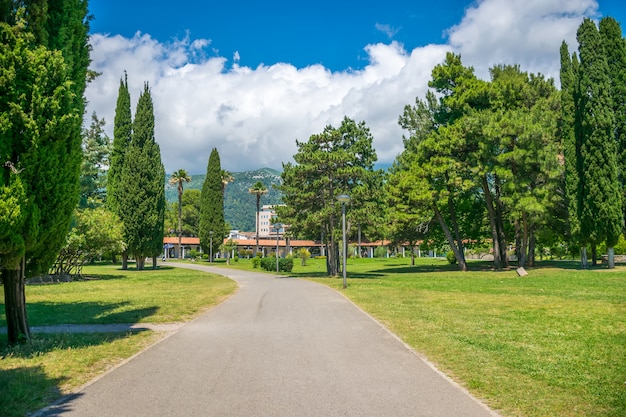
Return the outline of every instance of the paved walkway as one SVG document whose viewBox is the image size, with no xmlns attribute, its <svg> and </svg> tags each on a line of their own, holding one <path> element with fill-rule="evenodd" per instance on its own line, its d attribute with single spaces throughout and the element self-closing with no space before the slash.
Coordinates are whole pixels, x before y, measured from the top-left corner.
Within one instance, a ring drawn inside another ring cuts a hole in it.
<svg viewBox="0 0 626 417">
<path fill-rule="evenodd" d="M 312 282 L 241 271 L 183 264 L 185 268 L 199 269 L 228 276 L 239 283 L 240 290 L 225 302 L 182 327 L 171 335 L 57 404 L 39 412 L 38 416 L 133 416 L 247 416 L 279 417 L 306 416 L 324 417 L 369 416 L 396 416 L 486 417 L 497 415 L 434 369 L 384 328 L 334 290 Z"/>
</svg>

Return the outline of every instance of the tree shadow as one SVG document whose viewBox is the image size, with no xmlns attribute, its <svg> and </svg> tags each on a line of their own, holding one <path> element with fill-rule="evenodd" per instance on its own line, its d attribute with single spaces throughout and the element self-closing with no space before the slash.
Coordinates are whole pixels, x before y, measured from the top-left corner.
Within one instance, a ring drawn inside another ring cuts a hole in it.
<svg viewBox="0 0 626 417">
<path fill-rule="evenodd" d="M 89 324 L 136 323 L 140 322 L 144 319 L 153 315 L 160 309 L 156 306 L 152 306 L 132 309 L 128 309 L 129 302 L 109 303 L 88 302 L 66 303 L 36 302 L 27 303 L 27 308 L 30 326 L 38 326 L 68 324 Z M 6 322 L 4 317 L 0 317 L 0 327 L 6 327 Z M 4 308 L 0 303 L 0 309 Z"/>
<path fill-rule="evenodd" d="M 59 387 L 64 383 L 65 378 L 52 378 L 47 375 L 42 366 L 24 366 L 11 369 L 0 369 L 0 406 L 2 416 L 11 417 L 22 417 L 45 406 L 50 402 L 60 398 L 62 394 Z"/>
</svg>

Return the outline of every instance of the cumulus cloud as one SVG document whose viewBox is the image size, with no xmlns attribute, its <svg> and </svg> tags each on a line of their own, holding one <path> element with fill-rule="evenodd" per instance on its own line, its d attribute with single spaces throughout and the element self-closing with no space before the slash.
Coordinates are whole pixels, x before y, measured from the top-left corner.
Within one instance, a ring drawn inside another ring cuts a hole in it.
<svg viewBox="0 0 626 417">
<path fill-rule="evenodd" d="M 191 173 L 203 173 L 212 147 L 219 150 L 224 170 L 236 171 L 268 167 L 281 168 L 281 163 L 290 161 L 297 150 L 295 140 L 304 141 L 330 124 L 337 126 L 345 116 L 367 123 L 375 139 L 374 144 L 381 164 L 390 164 L 402 148 L 402 131 L 396 123 L 405 106 L 424 96 L 432 68 L 443 60 L 447 51 L 461 53 L 466 64 L 473 65 L 479 75 L 486 76 L 489 67 L 498 63 L 519 63 L 524 70 L 558 76 L 558 49 L 563 38 L 574 45 L 576 29 L 584 15 L 594 15 L 598 3 L 590 0 L 571 2 L 567 0 L 484 0 L 467 9 L 461 22 L 448 30 L 448 44 L 422 46 L 409 51 L 397 42 L 364 45 L 369 61 L 363 69 L 333 72 L 320 65 L 298 68 L 286 63 L 253 67 L 240 66 L 238 52 L 230 61 L 209 49 L 211 40 L 185 38 L 165 44 L 157 41 L 148 34 L 137 33 L 131 38 L 97 34 L 92 36 L 92 68 L 102 74 L 87 88 L 88 116 L 93 110 L 107 121 L 106 132 L 112 136 L 115 105 L 121 77 L 127 71 L 133 109 L 145 81 L 149 81 L 155 108 L 156 134 L 167 173 L 183 167 Z"/>
<path fill-rule="evenodd" d="M 480 76 L 487 77 L 489 67 L 498 64 L 519 64 L 523 69 L 544 74 L 557 80 L 559 68 L 559 48 L 563 39 L 571 46 L 576 44 L 575 34 L 583 16 L 592 17 L 597 15 L 598 3 L 594 0 L 484 0 L 467 9 L 462 21 L 448 30 L 449 45 L 457 52 L 461 53 L 465 64 L 474 66 Z"/>
</svg>

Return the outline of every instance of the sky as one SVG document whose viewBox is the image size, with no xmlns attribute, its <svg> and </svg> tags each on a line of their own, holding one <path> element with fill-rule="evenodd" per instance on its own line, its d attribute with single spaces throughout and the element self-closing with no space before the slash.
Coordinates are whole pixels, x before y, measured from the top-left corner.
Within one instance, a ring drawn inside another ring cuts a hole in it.
<svg viewBox="0 0 626 417">
<path fill-rule="evenodd" d="M 87 123 L 93 112 L 106 120 L 105 130 L 112 139 L 115 108 L 121 78 L 127 73 L 133 112 L 145 82 L 150 86 L 155 112 L 155 139 L 159 143 L 166 173 L 185 168 L 191 174 L 204 174 L 211 150 L 217 147 L 223 169 L 236 172 L 266 167 L 282 169 L 282 163 L 293 162 L 297 141 L 303 142 L 329 125 L 338 127 L 344 116 L 366 123 L 372 133 L 380 167 L 388 166 L 403 149 L 403 132 L 397 122 L 405 106 L 425 96 L 433 67 L 444 61 L 446 52 L 460 53 L 464 64 L 473 67 L 478 76 L 487 80 L 489 68 L 497 64 L 519 64 L 523 71 L 543 74 L 558 81 L 560 46 L 564 39 L 573 53 L 577 47 L 575 33 L 584 16 L 597 20 L 607 15 L 616 18 L 626 34 L 626 6 L 622 0 L 444 0 L 425 2 L 399 0 L 350 2 L 319 0 L 315 2 L 271 1 L 232 1 L 228 2 L 144 0 L 90 0 L 92 69 L 101 74 L 87 87 Z"/>
</svg>

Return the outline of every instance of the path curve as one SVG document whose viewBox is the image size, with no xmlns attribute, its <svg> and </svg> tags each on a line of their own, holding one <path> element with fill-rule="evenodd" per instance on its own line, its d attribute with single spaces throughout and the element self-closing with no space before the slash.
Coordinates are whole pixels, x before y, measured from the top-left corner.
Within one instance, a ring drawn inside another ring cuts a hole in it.
<svg viewBox="0 0 626 417">
<path fill-rule="evenodd" d="M 195 269 L 227 276 L 239 284 L 240 290 L 226 301 L 182 327 L 178 331 L 77 392 L 36 414 L 40 416 L 134 416 L 256 416 L 271 417 L 312 416 L 316 417 L 377 416 L 484 417 L 497 415 L 423 360 L 387 330 L 333 289 L 310 281 L 200 265 L 167 263 L 173 266 Z"/>
</svg>

